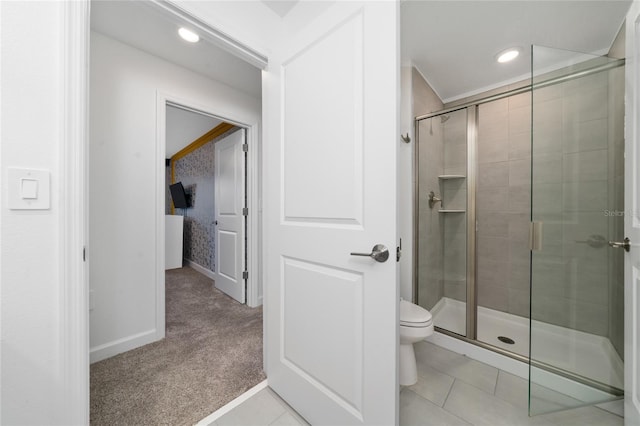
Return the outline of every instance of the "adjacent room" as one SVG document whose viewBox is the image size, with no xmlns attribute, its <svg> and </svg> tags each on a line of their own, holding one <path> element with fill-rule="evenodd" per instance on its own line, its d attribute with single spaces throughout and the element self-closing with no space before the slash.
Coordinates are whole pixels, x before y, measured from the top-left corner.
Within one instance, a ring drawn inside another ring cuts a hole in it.
<svg viewBox="0 0 640 426">
<path fill-rule="evenodd" d="M 122 19 L 146 23 L 146 35 L 167 32 L 176 25 L 143 2 L 92 2 L 91 69 L 90 230 L 92 240 L 90 285 L 91 311 L 91 424 L 194 424 L 265 379 L 263 368 L 262 310 L 258 287 L 249 289 L 247 252 L 250 236 L 247 232 L 247 155 L 251 120 L 241 121 L 224 115 L 233 109 L 244 110 L 247 116 L 259 114 L 259 72 L 248 66 L 234 68 L 233 56 L 206 48 L 180 56 L 181 51 L 197 48 L 191 42 L 178 38 L 154 51 L 137 32 L 123 30 Z M 231 88 L 224 72 L 207 65 L 213 53 L 220 62 L 230 61 L 242 90 Z M 165 263 L 160 265 L 153 259 L 162 252 Z"/>
</svg>

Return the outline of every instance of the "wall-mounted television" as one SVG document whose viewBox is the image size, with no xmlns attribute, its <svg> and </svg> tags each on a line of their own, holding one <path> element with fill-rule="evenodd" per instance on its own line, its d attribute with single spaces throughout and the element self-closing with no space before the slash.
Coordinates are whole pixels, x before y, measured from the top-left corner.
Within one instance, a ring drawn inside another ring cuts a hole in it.
<svg viewBox="0 0 640 426">
<path fill-rule="evenodd" d="M 184 209 L 189 207 L 188 197 L 181 182 L 176 183 L 169 186 L 169 187 L 173 203 L 176 208 L 180 208 Z"/>
</svg>

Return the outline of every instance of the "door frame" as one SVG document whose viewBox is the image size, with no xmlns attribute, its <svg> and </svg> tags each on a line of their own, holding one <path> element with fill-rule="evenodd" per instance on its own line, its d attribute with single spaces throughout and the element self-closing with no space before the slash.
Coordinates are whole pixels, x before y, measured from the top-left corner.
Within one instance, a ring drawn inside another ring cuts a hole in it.
<svg viewBox="0 0 640 426">
<path fill-rule="evenodd" d="M 625 68 L 625 148 L 632 144 L 632 152 L 625 152 L 625 193 L 624 236 L 630 237 L 632 245 L 631 253 L 626 253 L 624 263 L 625 272 L 624 283 L 624 352 L 625 356 L 624 369 L 624 387 L 625 393 L 624 402 L 625 424 L 636 424 L 640 417 L 640 380 L 638 376 L 640 367 L 637 360 L 640 343 L 638 338 L 639 330 L 637 322 L 638 308 L 638 287 L 636 274 L 637 264 L 635 260 L 638 256 L 637 252 L 640 248 L 635 236 L 639 227 L 637 205 L 637 193 L 638 185 L 633 178 L 637 176 L 638 170 L 633 170 L 633 165 L 637 166 L 638 156 L 638 142 L 640 138 L 639 118 L 640 110 L 640 79 L 638 75 L 640 68 L 640 3 L 634 0 L 626 16 L 625 39 L 625 55 L 626 59 Z"/>
<path fill-rule="evenodd" d="M 156 292 L 156 339 L 162 339 L 165 335 L 165 279 L 164 274 L 165 242 L 165 210 L 166 172 L 165 168 L 166 150 L 166 107 L 172 105 L 192 112 L 210 116 L 240 127 L 246 130 L 246 142 L 249 148 L 247 154 L 247 183 L 246 190 L 247 206 L 249 210 L 246 233 L 247 242 L 246 249 L 247 263 L 246 267 L 249 272 L 247 283 L 246 304 L 251 307 L 256 307 L 262 304 L 261 283 L 261 267 L 259 255 L 259 243 L 261 233 L 259 203 L 260 184 L 258 178 L 261 169 L 258 161 L 260 148 L 259 137 L 259 123 L 250 123 L 244 122 L 242 117 L 226 112 L 221 112 L 214 106 L 159 90 L 156 93 L 156 161 L 157 165 L 156 176 Z"/>
<path fill-rule="evenodd" d="M 90 4 L 89 0 L 74 2 L 64 2 L 62 18 L 64 22 L 61 43 L 63 76 L 60 80 L 63 98 L 63 112 L 61 126 L 61 149 L 59 153 L 61 198 L 60 249 L 60 315 L 61 345 L 60 356 L 63 386 L 66 397 L 64 401 L 68 415 L 65 421 L 72 424 L 89 424 L 89 367 L 90 363 L 89 326 L 89 263 L 85 257 L 89 234 L 89 193 L 89 148 L 88 144 L 89 114 L 89 90 Z"/>
</svg>

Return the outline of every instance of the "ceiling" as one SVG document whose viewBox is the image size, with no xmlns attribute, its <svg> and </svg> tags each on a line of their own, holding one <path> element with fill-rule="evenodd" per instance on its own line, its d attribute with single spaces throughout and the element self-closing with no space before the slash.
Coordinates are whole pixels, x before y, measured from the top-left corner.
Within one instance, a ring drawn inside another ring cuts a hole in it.
<svg viewBox="0 0 640 426">
<path fill-rule="evenodd" d="M 195 44 L 187 43 L 176 35 L 180 25 L 147 1 L 126 1 L 92 0 L 91 5 L 91 29 L 210 78 L 216 80 L 255 97 L 261 97 L 261 71 L 253 66 L 204 39 Z"/>
<path fill-rule="evenodd" d="M 530 44 L 598 54 L 606 53 L 620 28 L 632 0 L 496 1 L 475 0 L 471 1 L 445 0 L 402 0 L 401 5 L 401 45 L 403 64 L 411 63 L 422 73 L 442 100 L 447 102 L 523 79 L 530 73 Z M 92 29 L 235 88 L 256 97 L 261 97 L 261 74 L 260 70 L 205 40 L 190 45 L 175 36 L 179 24 L 145 1 L 94 1 L 92 3 L 91 21 Z M 262 0 L 254 3 L 267 7 L 281 19 L 301 2 L 290 0 Z M 497 53 L 509 47 L 519 47 L 523 52 L 516 60 L 507 64 L 499 64 L 494 60 Z"/>
<path fill-rule="evenodd" d="M 620 28 L 630 4 L 631 0 L 547 1 L 451 1 L 408 1 L 401 2 L 401 13 L 402 59 L 404 64 L 411 63 L 420 71 L 443 101 L 447 102 L 526 78 L 530 72 L 530 44 L 590 53 L 606 54 Z M 500 64 L 495 61 L 496 54 L 509 47 L 520 47 L 522 51 L 520 57 L 510 63 Z"/>
</svg>

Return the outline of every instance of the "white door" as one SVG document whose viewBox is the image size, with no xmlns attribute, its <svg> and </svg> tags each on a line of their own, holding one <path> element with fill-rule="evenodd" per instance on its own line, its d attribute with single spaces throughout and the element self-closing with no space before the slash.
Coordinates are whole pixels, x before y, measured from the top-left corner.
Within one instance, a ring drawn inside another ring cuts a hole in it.
<svg viewBox="0 0 640 426">
<path fill-rule="evenodd" d="M 640 50 L 640 3 L 634 1 L 627 16 L 626 25 L 626 49 L 625 132 L 625 234 L 631 241 L 631 249 L 625 258 L 625 408 L 625 425 L 640 425 L 640 255 L 640 91 L 640 58 L 638 54 Z"/>
<path fill-rule="evenodd" d="M 216 273 L 215 286 L 241 303 L 245 303 L 245 281 L 243 277 L 245 253 L 245 223 L 243 212 L 245 205 L 245 154 L 242 147 L 245 142 L 245 130 L 241 129 L 215 143 L 215 229 L 215 245 Z"/>
<path fill-rule="evenodd" d="M 398 5 L 394 2 L 335 2 L 307 22 L 290 25 L 301 30 L 285 36 L 283 42 L 269 55 L 269 67 L 263 75 L 265 240 L 265 354 L 269 385 L 312 424 L 396 424 L 398 417 L 398 287 L 396 281 L 396 147 L 399 140 L 397 98 L 399 88 Z M 368 257 L 351 256 L 349 252 L 370 252 L 375 244 L 384 244 L 392 255 L 383 263 Z M 295 8 L 318 7 L 317 3 L 300 2 Z M 299 17 L 305 9 L 294 10 Z"/>
</svg>

